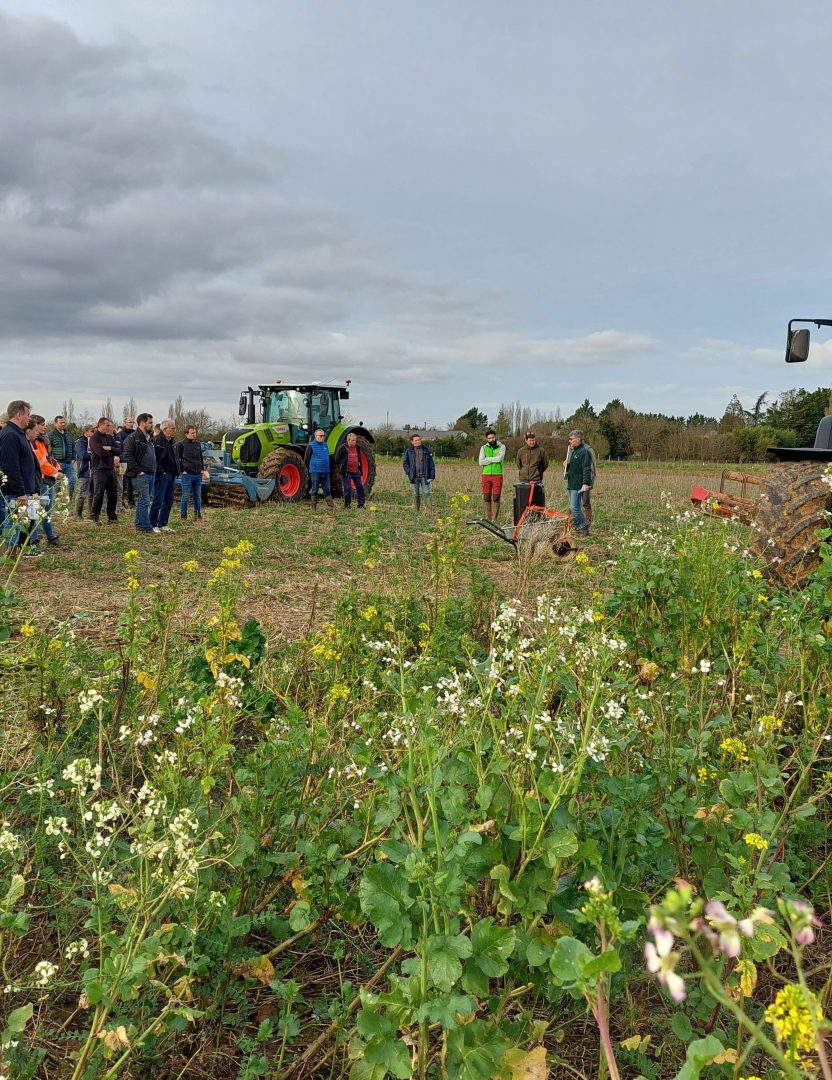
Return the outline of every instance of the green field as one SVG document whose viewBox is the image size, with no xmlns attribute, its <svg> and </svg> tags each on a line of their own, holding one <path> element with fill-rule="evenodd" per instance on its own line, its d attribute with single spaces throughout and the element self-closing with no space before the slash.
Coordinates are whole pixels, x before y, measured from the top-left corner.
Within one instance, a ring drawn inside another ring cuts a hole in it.
<svg viewBox="0 0 832 1080">
<path fill-rule="evenodd" d="M 154 539 L 67 518 L 56 525 L 65 544 L 11 577 L 0 653 L 4 698 L 0 777 L 0 1075 L 18 1078 L 429 1078 L 759 1078 L 831 1076 L 824 1042 L 829 1005 L 831 594 L 827 563 L 804 593 L 778 593 L 746 554 L 747 530 L 690 512 L 691 484 L 720 485 L 718 468 L 606 465 L 599 470 L 592 533 L 569 559 L 514 549 L 465 522 L 481 513 L 476 467 L 440 462 L 432 507 L 416 516 L 399 462 L 381 464 L 370 510 L 313 514 L 308 504 L 216 511 Z M 560 478 L 548 484 L 549 506 L 566 507 Z"/>
</svg>

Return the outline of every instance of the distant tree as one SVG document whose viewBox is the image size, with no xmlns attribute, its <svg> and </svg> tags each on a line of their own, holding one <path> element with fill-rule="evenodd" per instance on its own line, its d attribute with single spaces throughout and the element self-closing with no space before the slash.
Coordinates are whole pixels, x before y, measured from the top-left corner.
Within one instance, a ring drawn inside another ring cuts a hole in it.
<svg viewBox="0 0 832 1080">
<path fill-rule="evenodd" d="M 598 416 L 598 422 L 600 430 L 608 442 L 610 456 L 614 458 L 629 458 L 633 452 L 633 422 L 636 416 L 633 410 L 628 409 L 621 400 L 616 398 L 607 404 Z"/>
<path fill-rule="evenodd" d="M 747 425 L 748 414 L 736 394 L 734 394 L 726 407 L 725 411 L 720 421 L 720 430 L 725 431 L 734 431 Z"/>
<path fill-rule="evenodd" d="M 748 422 L 750 426 L 757 426 L 763 423 L 766 413 L 765 407 L 765 402 L 768 397 L 768 392 L 763 392 L 757 399 L 752 409 L 746 413 Z"/>
<path fill-rule="evenodd" d="M 697 412 L 687 417 L 685 423 L 687 427 L 717 427 L 718 423 L 717 419 Z"/>
<path fill-rule="evenodd" d="M 125 402 L 122 408 L 122 417 L 125 418 L 129 416 L 135 420 L 138 410 L 135 398 L 132 395 L 127 402 Z"/>
<path fill-rule="evenodd" d="M 576 411 L 576 415 L 579 414 L 585 415 L 590 418 L 595 419 L 597 415 L 588 398 L 586 398 Z"/>
<path fill-rule="evenodd" d="M 800 388 L 783 393 L 769 409 L 767 416 L 768 423 L 779 428 L 791 429 L 795 432 L 798 446 L 812 446 L 819 421 L 826 413 L 830 392 L 829 388 L 819 388 L 811 392 Z"/>
<path fill-rule="evenodd" d="M 102 407 L 100 415 L 114 421 L 114 412 L 112 400 L 108 397 Z"/>
<path fill-rule="evenodd" d="M 452 426 L 453 428 L 469 432 L 474 432 L 488 425 L 488 415 L 479 410 L 477 406 L 473 406 L 459 417 Z"/>
</svg>

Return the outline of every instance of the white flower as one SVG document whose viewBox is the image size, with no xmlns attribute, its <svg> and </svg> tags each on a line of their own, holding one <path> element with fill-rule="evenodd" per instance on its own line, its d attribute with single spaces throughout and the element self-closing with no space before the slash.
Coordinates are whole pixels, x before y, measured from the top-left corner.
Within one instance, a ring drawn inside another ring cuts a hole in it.
<svg viewBox="0 0 832 1080">
<path fill-rule="evenodd" d="M 14 856 L 18 854 L 22 847 L 22 842 L 18 836 L 12 832 L 7 822 L 4 821 L 0 833 L 0 854 Z"/>
<path fill-rule="evenodd" d="M 33 975 L 37 986 L 42 987 L 47 987 L 59 970 L 57 965 L 48 960 L 41 960 L 34 966 Z"/>
</svg>

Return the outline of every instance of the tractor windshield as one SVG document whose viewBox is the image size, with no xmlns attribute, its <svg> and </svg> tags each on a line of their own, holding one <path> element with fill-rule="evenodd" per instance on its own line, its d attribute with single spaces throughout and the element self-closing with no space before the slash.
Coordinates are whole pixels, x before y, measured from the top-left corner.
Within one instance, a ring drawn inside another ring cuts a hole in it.
<svg viewBox="0 0 832 1080">
<path fill-rule="evenodd" d="M 313 427 L 322 427 L 327 433 L 341 421 L 340 400 L 337 390 L 318 389 L 312 394 L 312 419 Z"/>
<path fill-rule="evenodd" d="M 285 422 L 299 426 L 305 423 L 307 418 L 304 396 L 301 392 L 294 390 L 271 391 L 267 400 L 265 408 L 264 422 L 268 423 Z"/>
</svg>

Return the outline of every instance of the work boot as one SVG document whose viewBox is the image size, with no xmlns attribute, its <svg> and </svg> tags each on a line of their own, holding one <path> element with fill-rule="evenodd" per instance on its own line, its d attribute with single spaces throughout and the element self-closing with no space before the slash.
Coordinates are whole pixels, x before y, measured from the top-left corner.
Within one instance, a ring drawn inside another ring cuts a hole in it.
<svg viewBox="0 0 832 1080">
<path fill-rule="evenodd" d="M 330 511 L 334 511 L 335 509 L 334 499 L 330 496 L 325 497 L 327 507 Z"/>
<path fill-rule="evenodd" d="M 318 500 L 317 496 L 311 496 L 311 507 L 312 511 L 317 511 L 317 506 Z"/>
</svg>

